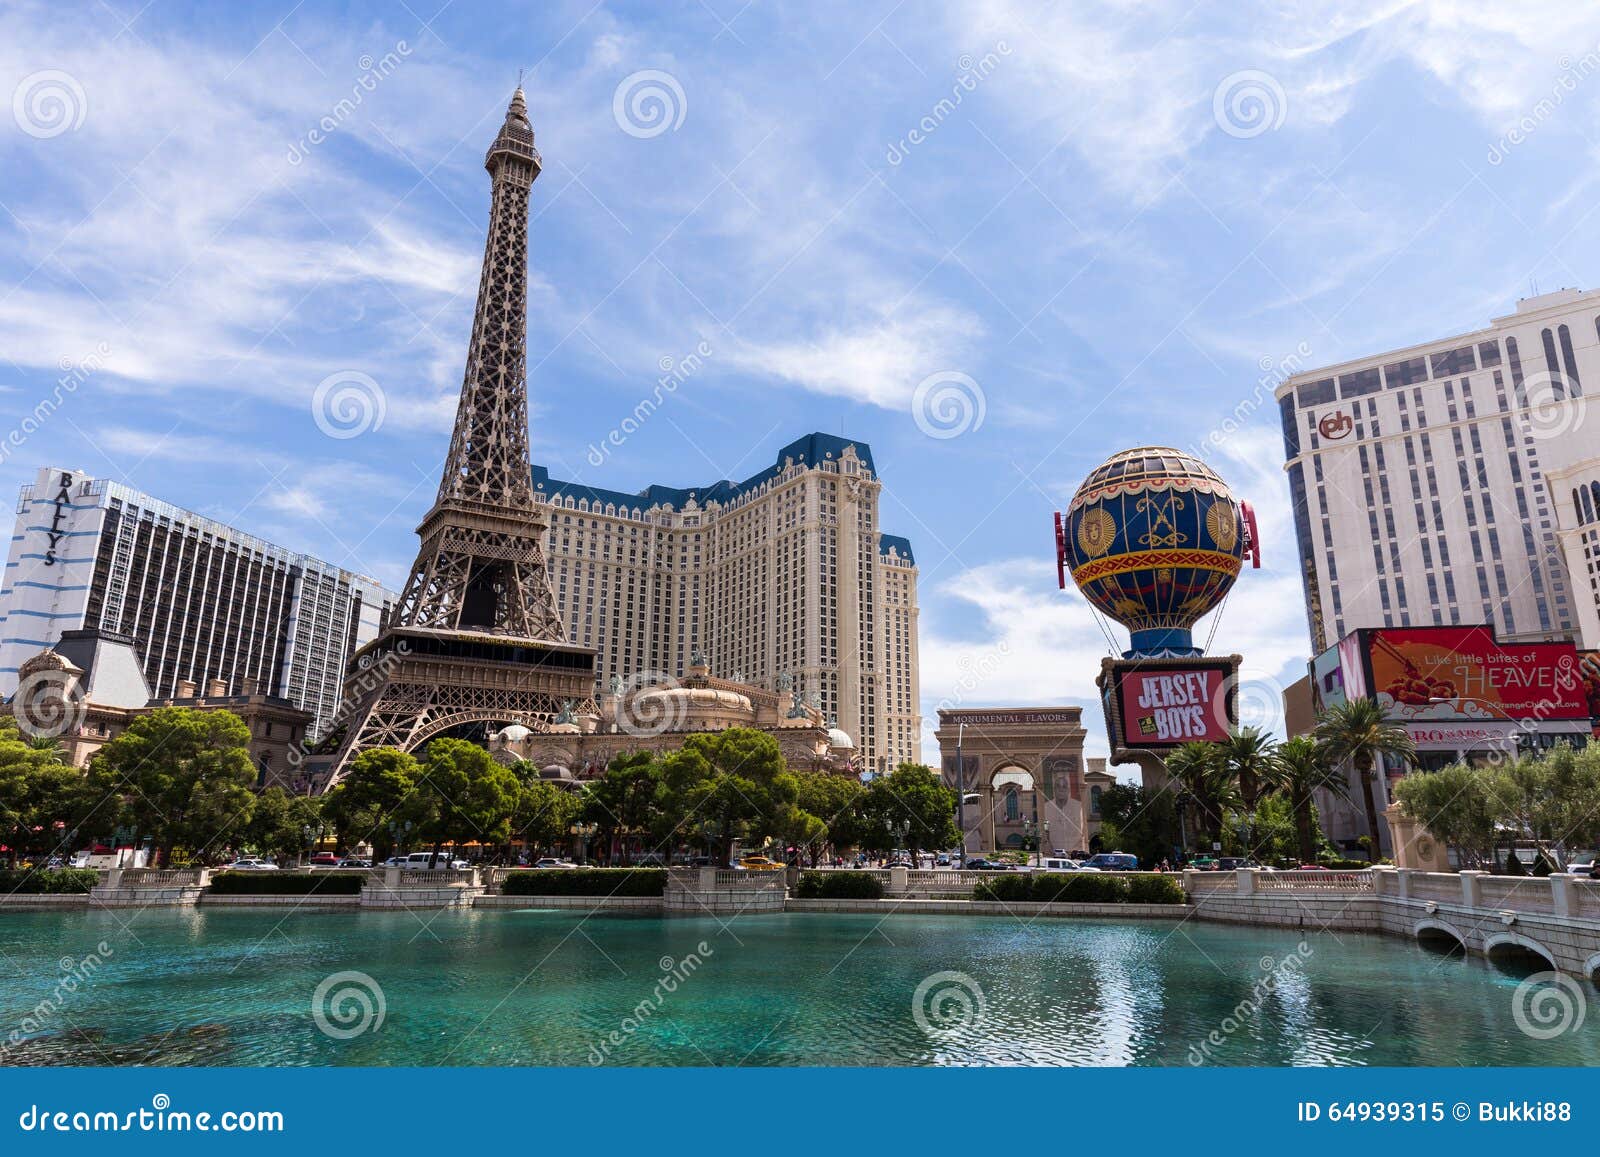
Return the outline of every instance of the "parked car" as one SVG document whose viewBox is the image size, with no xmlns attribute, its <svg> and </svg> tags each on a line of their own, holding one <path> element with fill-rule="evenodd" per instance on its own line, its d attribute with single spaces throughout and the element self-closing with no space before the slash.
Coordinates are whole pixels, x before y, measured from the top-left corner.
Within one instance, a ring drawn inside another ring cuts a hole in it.
<svg viewBox="0 0 1600 1157">
<path fill-rule="evenodd" d="M 273 862 L 257 857 L 248 857 L 242 857 L 227 865 L 225 870 L 234 871 L 266 871 L 277 870 L 278 866 Z"/>
<path fill-rule="evenodd" d="M 1296 866 L 1293 870 L 1298 871 L 1327 871 L 1329 870 L 1325 865 L 1317 864 L 1303 863 Z"/>
<path fill-rule="evenodd" d="M 337 867 L 349 869 L 368 869 L 372 867 L 372 863 L 370 859 L 355 857 L 346 857 L 338 861 Z"/>
<path fill-rule="evenodd" d="M 1103 871 L 1138 871 L 1138 859 L 1135 855 L 1119 852 L 1101 853 L 1091 856 L 1084 866 L 1096 868 Z"/>
<path fill-rule="evenodd" d="M 947 853 L 941 853 L 936 856 L 935 861 L 936 865 L 940 867 L 945 867 L 951 865 L 952 861 L 952 857 Z"/>
<path fill-rule="evenodd" d="M 785 865 L 764 855 L 755 854 L 743 856 L 736 867 L 741 870 L 767 872 L 784 870 Z"/>
<path fill-rule="evenodd" d="M 1590 875 L 1596 868 L 1597 853 L 1591 851 L 1578 854 L 1572 858 L 1564 869 L 1567 873 L 1584 876 Z"/>
<path fill-rule="evenodd" d="M 400 866 L 413 870 L 435 870 L 466 869 L 471 866 L 469 862 L 463 859 L 453 857 L 447 853 L 440 853 L 436 856 L 430 852 L 413 852 L 404 857 Z"/>
<path fill-rule="evenodd" d="M 1076 860 L 1064 857 L 1047 857 L 1043 862 L 1043 870 L 1049 872 L 1065 872 L 1078 871 L 1098 873 L 1101 869 L 1087 866 Z"/>
<path fill-rule="evenodd" d="M 578 866 L 570 862 L 554 858 L 543 858 L 538 860 L 531 867 L 535 869 L 574 869 Z"/>
<path fill-rule="evenodd" d="M 340 858 L 335 852 L 317 852 L 311 856 L 308 862 L 310 867 L 336 867 L 340 865 Z"/>
<path fill-rule="evenodd" d="M 971 871 L 1011 871 L 1013 866 L 1005 863 L 981 857 L 973 857 L 966 862 L 965 869 Z"/>
</svg>

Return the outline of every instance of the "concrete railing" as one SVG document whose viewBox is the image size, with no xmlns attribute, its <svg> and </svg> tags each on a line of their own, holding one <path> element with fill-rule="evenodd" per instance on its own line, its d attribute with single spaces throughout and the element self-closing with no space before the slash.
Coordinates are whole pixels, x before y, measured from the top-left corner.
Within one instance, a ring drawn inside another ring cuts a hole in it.
<svg viewBox="0 0 1600 1157">
<path fill-rule="evenodd" d="M 1257 891 L 1370 892 L 1375 889 L 1371 871 L 1287 871 L 1283 872 L 1256 872 L 1254 884 Z"/>
<path fill-rule="evenodd" d="M 112 888 L 135 889 L 149 888 L 156 889 L 205 886 L 209 884 L 211 869 L 111 869 L 102 874 L 102 883 Z"/>
</svg>

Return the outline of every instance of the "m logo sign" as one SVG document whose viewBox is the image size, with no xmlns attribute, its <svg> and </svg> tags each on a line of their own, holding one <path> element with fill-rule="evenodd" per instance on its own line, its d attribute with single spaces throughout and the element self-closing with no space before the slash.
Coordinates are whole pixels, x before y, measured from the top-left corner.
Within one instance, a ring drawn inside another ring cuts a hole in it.
<svg viewBox="0 0 1600 1157">
<path fill-rule="evenodd" d="M 1342 411 L 1336 411 L 1325 415 L 1319 420 L 1317 428 L 1319 433 L 1323 438 L 1331 440 L 1340 440 L 1347 436 L 1353 428 L 1353 420 L 1350 415 Z"/>
</svg>

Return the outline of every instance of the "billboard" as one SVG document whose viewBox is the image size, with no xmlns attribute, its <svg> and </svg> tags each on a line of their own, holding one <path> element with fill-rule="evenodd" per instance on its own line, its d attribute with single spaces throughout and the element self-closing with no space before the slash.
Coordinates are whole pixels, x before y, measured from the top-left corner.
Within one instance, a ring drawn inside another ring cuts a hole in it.
<svg viewBox="0 0 1600 1157">
<path fill-rule="evenodd" d="M 1346 700 L 1345 686 L 1340 646 L 1335 644 L 1313 659 L 1309 666 L 1313 711 L 1318 716 L 1330 708 L 1343 704 Z"/>
<path fill-rule="evenodd" d="M 1121 722 L 1121 744 L 1128 749 L 1160 749 L 1174 747 L 1190 741 L 1220 741 L 1229 738 L 1235 684 L 1230 662 L 1201 660 L 1178 666 L 1133 665 L 1116 673 L 1117 715 Z"/>
<path fill-rule="evenodd" d="M 1463 627 L 1377 628 L 1357 632 L 1365 665 L 1364 682 L 1390 719 L 1405 721 L 1531 721 L 1588 719 L 1591 711 L 1579 672 L 1577 651 L 1570 643 L 1499 643 L 1488 626 Z M 1346 693 L 1353 693 L 1349 667 L 1345 668 Z"/>
</svg>

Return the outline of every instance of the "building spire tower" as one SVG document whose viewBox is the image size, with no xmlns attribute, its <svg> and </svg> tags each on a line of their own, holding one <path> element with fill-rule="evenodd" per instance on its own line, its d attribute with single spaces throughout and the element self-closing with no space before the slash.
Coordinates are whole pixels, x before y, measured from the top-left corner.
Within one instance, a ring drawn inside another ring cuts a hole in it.
<svg viewBox="0 0 1600 1157">
<path fill-rule="evenodd" d="M 548 522 L 532 494 L 526 378 L 527 203 L 541 165 L 520 85 L 485 162 L 492 184 L 490 219 L 471 338 L 451 442 L 435 502 L 418 528 L 421 547 L 392 620 L 381 637 L 355 655 L 345 698 L 354 706 L 328 783 L 336 782 L 356 754 L 373 746 L 393 746 L 409 750 L 451 727 L 472 723 L 518 723 L 542 731 L 571 699 L 580 713 L 598 713 L 593 701 L 594 651 L 567 644 L 542 552 Z"/>
</svg>

